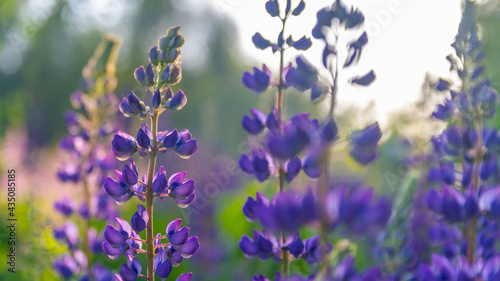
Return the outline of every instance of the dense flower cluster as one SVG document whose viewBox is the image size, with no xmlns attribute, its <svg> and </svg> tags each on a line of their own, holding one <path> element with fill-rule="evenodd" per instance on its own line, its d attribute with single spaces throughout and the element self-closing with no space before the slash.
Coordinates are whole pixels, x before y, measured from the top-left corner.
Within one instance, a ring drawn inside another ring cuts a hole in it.
<svg viewBox="0 0 500 281">
<path fill-rule="evenodd" d="M 83 71 L 82 89 L 74 92 L 71 96 L 71 102 L 76 111 L 68 111 L 64 118 L 69 134 L 61 139 L 59 146 L 67 158 L 66 162 L 60 168 L 57 173 L 59 179 L 64 182 L 71 182 L 82 186 L 83 199 L 79 205 L 68 197 L 64 197 L 58 201 L 54 202 L 54 209 L 65 217 L 70 219 L 74 213 L 86 222 L 81 234 L 75 224 L 69 220 L 53 231 L 56 239 L 64 241 L 71 253 L 54 261 L 54 268 L 65 280 L 77 275 L 84 280 L 113 280 L 113 274 L 103 266 L 93 261 L 93 254 L 102 254 L 102 234 L 98 234 L 96 229 L 88 226 L 91 220 L 103 220 L 112 221 L 118 215 L 113 203 L 103 191 L 99 188 L 107 175 L 112 171 L 115 165 L 115 160 L 108 147 L 107 142 L 111 134 L 116 131 L 116 112 L 117 100 L 113 92 L 116 86 L 116 79 L 114 74 L 119 45 L 119 41 L 108 35 L 99 45 Z"/>
<path fill-rule="evenodd" d="M 458 33 L 452 46 L 455 52 L 447 57 L 451 65 L 450 70 L 458 79 L 458 83 L 441 77 L 434 85 L 437 92 L 445 96 L 443 101 L 432 114 L 433 118 L 446 122 L 447 126 L 441 134 L 431 139 L 432 151 L 427 157 L 430 166 L 425 176 L 421 181 L 419 190 L 428 190 L 419 200 L 424 204 L 416 203 L 412 221 L 412 235 L 421 240 L 419 247 L 413 238 L 407 242 L 410 250 L 405 262 L 395 269 L 394 276 L 422 280 L 495 280 L 499 278 L 498 268 L 499 254 L 496 242 L 498 235 L 497 206 L 500 194 L 497 184 L 498 178 L 498 137 L 496 129 L 488 126 L 488 120 L 494 117 L 498 101 L 498 94 L 491 86 L 490 80 L 483 77 L 484 67 L 481 63 L 484 53 L 478 34 L 476 19 L 476 3 L 466 0 Z M 426 206 L 428 212 L 416 209 Z"/>
<path fill-rule="evenodd" d="M 451 65 L 451 70 L 456 72 L 462 83 L 456 84 L 441 78 L 436 85 L 437 91 L 450 93 L 449 97 L 433 112 L 433 117 L 450 123 L 448 127 L 438 136 L 432 140 L 435 163 L 429 170 L 428 179 L 434 187 L 428 191 L 426 199 L 427 206 L 436 215 L 442 230 L 447 232 L 457 227 L 456 235 L 443 239 L 442 255 L 433 254 L 430 265 L 421 264 L 417 277 L 420 281 L 435 276 L 445 276 L 450 280 L 476 280 L 481 277 L 485 280 L 492 280 L 498 275 L 496 265 L 498 251 L 494 247 L 497 230 L 496 213 L 499 192 L 495 182 L 498 178 L 497 131 L 488 127 L 486 121 L 494 116 L 498 100 L 498 94 L 491 86 L 490 80 L 481 77 L 485 67 L 481 65 L 481 60 L 484 55 L 478 33 L 475 16 L 476 8 L 473 2 L 466 0 L 461 24 L 453 46 L 456 53 L 447 57 Z"/>
<path fill-rule="evenodd" d="M 337 228 L 359 235 L 374 233 L 383 228 L 391 215 L 391 205 L 388 200 L 373 198 L 373 189 L 352 189 L 328 184 L 329 147 L 339 138 L 337 125 L 334 120 L 334 106 L 336 102 L 338 70 L 337 46 L 340 29 L 355 30 L 362 26 L 365 17 L 356 9 L 348 10 L 339 0 L 318 12 L 318 22 L 311 35 L 325 43 L 323 55 L 323 66 L 332 77 L 322 77 L 321 72 L 301 55 L 284 67 L 283 56 L 286 41 L 289 49 L 306 50 L 313 44 L 305 36 L 296 42 L 290 38 L 284 40 L 283 30 L 279 35 L 275 44 L 256 33 L 252 39 L 257 48 L 266 49 L 270 47 L 273 52 L 279 52 L 281 63 L 277 82 L 270 70 L 264 64 L 261 69 L 254 67 L 253 73 L 245 72 L 242 79 L 243 84 L 258 95 L 270 88 L 277 87 L 276 104 L 268 115 L 256 109 L 250 109 L 250 114 L 243 117 L 242 126 L 247 132 L 262 141 L 261 146 L 253 149 L 251 155 L 242 155 L 239 161 L 240 168 L 247 174 L 254 176 L 262 183 L 273 176 L 278 178 L 279 193 L 270 200 L 258 191 L 255 198 L 249 197 L 243 207 L 243 212 L 249 221 L 259 221 L 265 231 L 254 231 L 253 239 L 244 235 L 238 245 L 247 258 L 258 256 L 262 261 L 271 257 L 282 263 L 282 272 L 277 274 L 276 280 L 305 280 L 300 277 L 289 277 L 288 262 L 303 257 L 311 265 L 326 263 L 327 256 L 333 252 L 332 246 L 325 236 Z M 301 92 L 310 91 L 312 101 L 329 96 L 331 100 L 331 108 L 328 115 L 322 121 L 310 118 L 309 113 L 294 114 L 289 120 L 285 120 L 283 97 L 285 90 L 292 88 Z M 375 122 L 365 129 L 353 132 L 350 141 L 352 146 L 351 155 L 359 163 L 366 165 L 374 161 L 377 154 L 377 145 L 383 133 Z M 312 180 L 320 178 L 317 191 L 310 190 L 304 195 L 300 195 L 293 190 L 285 191 L 284 186 L 298 176 L 301 170 Z M 268 1 L 265 8 L 271 16 L 280 18 L 284 26 L 290 15 L 298 16 L 305 7 L 305 2 L 301 1 L 292 11 L 291 1 L 286 1 L 285 14 L 281 16 L 278 1 Z M 358 38 L 347 46 L 348 55 L 344 68 L 354 65 L 359 59 L 363 48 L 369 40 L 364 31 Z M 299 228 L 319 223 L 323 226 L 321 235 L 302 240 L 299 235 Z M 352 85 L 368 86 L 375 78 L 374 72 L 370 71 L 364 76 L 351 78 Z M 334 272 L 327 270 L 321 272 L 323 278 L 329 277 Z M 269 280 L 260 274 L 253 280 Z M 327 30 L 333 31 L 334 37 L 326 36 Z M 306 280 L 316 279 L 315 274 Z"/>
<path fill-rule="evenodd" d="M 171 275 L 173 267 L 177 267 L 184 258 L 190 258 L 200 247 L 197 236 L 189 236 L 189 227 L 180 227 L 181 219 L 172 220 L 164 233 L 153 234 L 153 201 L 155 197 L 170 197 L 179 207 L 186 207 L 195 200 L 195 187 L 193 179 L 185 179 L 186 172 L 176 173 L 168 177 L 164 167 L 155 168 L 158 152 L 166 153 L 172 151 L 183 158 L 189 158 L 198 151 L 197 142 L 187 129 L 180 132 L 176 130 L 158 131 L 159 116 L 166 110 L 181 110 L 188 100 L 181 89 L 174 95 L 170 86 L 179 83 L 182 77 L 180 48 L 184 43 L 184 37 L 179 35 L 180 26 L 169 29 L 166 34 L 158 40 L 158 44 L 149 50 L 149 64 L 135 69 L 134 78 L 152 94 L 151 106 L 148 106 L 132 92 L 120 102 L 119 109 L 127 117 L 138 116 L 142 119 L 148 117 L 151 121 L 151 126 L 143 122 L 135 138 L 122 131 L 118 131 L 111 142 L 113 152 L 118 159 L 124 161 L 136 153 L 149 157 L 149 169 L 147 174 L 141 175 L 133 159 L 119 171 L 115 171 L 115 178 L 107 177 L 103 184 L 104 191 L 119 204 L 123 204 L 135 196 L 146 205 L 139 204 L 129 223 L 121 218 L 116 218 L 116 227 L 108 225 L 104 233 L 105 240 L 101 246 L 111 259 L 125 255 L 128 262 L 123 264 L 116 278 L 125 281 L 136 280 L 139 276 L 153 281 L 155 274 L 163 280 Z M 142 266 L 135 257 L 139 252 L 147 255 L 147 274 L 142 276 Z M 192 273 L 179 275 L 178 281 L 191 280 Z M 146 229 L 146 239 L 141 239 L 139 234 Z M 145 243 L 146 249 L 142 249 Z"/>
</svg>

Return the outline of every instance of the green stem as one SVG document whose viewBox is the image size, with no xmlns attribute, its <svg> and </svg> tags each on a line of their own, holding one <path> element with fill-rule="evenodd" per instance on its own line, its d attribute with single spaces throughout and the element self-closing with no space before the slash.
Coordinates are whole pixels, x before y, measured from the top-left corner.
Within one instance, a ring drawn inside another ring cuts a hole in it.
<svg viewBox="0 0 500 281">
<path fill-rule="evenodd" d="M 479 187 L 480 183 L 480 175 L 482 162 L 484 154 L 483 145 L 483 129 L 480 110 L 476 110 L 476 113 L 474 117 L 474 123 L 478 139 L 476 148 L 476 152 L 474 164 L 473 184 L 471 187 L 472 194 L 475 196 Z M 472 218 L 469 223 L 468 229 L 466 234 L 467 238 L 467 259 L 470 264 L 474 264 L 475 260 L 476 244 L 476 239 L 477 235 L 476 231 L 477 223 L 477 218 Z"/>
<path fill-rule="evenodd" d="M 283 77 L 284 59 L 284 55 L 285 49 L 281 45 L 280 54 L 280 60 L 279 79 L 278 92 L 276 100 L 276 105 L 278 113 L 278 124 L 281 131 L 282 120 L 283 116 L 283 104 L 285 84 Z M 288 278 L 289 266 L 288 251 L 283 245 L 286 240 L 286 235 L 284 229 L 281 234 L 282 246 L 282 273 L 285 278 Z M 285 176 L 283 161 L 279 160 L 279 192 L 284 191 L 285 186 L 284 174 Z M 282 21 L 282 29 L 281 34 L 284 34 L 286 20 L 286 16 Z"/>
<path fill-rule="evenodd" d="M 283 79 L 284 57 L 284 48 L 282 47 L 280 51 L 280 59 L 279 80 L 278 91 L 276 101 L 276 105 L 278 113 L 278 120 L 279 128 L 281 128 L 283 115 L 283 107 L 284 93 L 285 83 Z M 283 162 L 279 160 L 279 190 L 280 192 L 284 190 L 284 171 Z M 282 35 L 285 29 L 286 18 L 282 20 Z"/>
<path fill-rule="evenodd" d="M 282 270 L 284 278 L 286 279 L 288 278 L 289 266 L 288 250 L 287 249 L 283 249 L 282 252 L 282 258 L 283 256 L 282 265 Z"/>
<path fill-rule="evenodd" d="M 147 276 L 148 280 L 154 280 L 154 245 L 153 216 L 153 193 L 152 186 L 155 169 L 157 152 L 157 141 L 156 137 L 157 133 L 158 113 L 156 109 L 151 119 L 151 127 L 153 139 L 152 141 L 151 150 L 149 161 L 146 197 L 146 210 L 149 216 L 146 229 L 146 236 Z"/>
</svg>

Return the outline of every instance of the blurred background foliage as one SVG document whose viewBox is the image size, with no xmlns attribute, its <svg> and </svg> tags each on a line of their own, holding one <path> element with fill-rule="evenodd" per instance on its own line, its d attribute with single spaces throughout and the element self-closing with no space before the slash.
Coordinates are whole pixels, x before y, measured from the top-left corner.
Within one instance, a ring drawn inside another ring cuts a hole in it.
<svg viewBox="0 0 500 281">
<path fill-rule="evenodd" d="M 122 37 L 123 43 L 117 66 L 118 87 L 115 93 L 123 98 L 132 88 L 140 98 L 145 96 L 133 78 L 133 69 L 147 62 L 147 51 L 170 26 L 181 24 L 186 43 L 183 49 L 183 80 L 180 86 L 189 98 L 186 110 L 166 115 L 168 128 L 189 128 L 201 145 L 200 152 L 188 161 L 182 163 L 170 159 L 162 160 L 171 174 L 189 167 L 190 173 L 197 183 L 197 204 L 181 212 L 170 204 L 157 205 L 155 224 L 159 232 L 171 220 L 180 216 L 201 240 L 202 248 L 194 258 L 174 271 L 174 275 L 190 270 L 194 272 L 195 280 L 236 280 L 249 279 L 254 273 L 262 273 L 271 278 L 279 266 L 244 257 L 237 245 L 242 235 L 251 235 L 256 225 L 246 221 L 241 208 L 247 196 L 253 196 L 257 190 L 269 195 L 275 187 L 258 184 L 242 175 L 236 166 L 239 155 L 248 149 L 247 135 L 240 125 L 241 118 L 252 106 L 268 112 L 273 102 L 273 94 L 255 96 L 240 84 L 242 74 L 253 62 L 241 61 L 242 54 L 235 49 L 235 31 L 230 19 L 211 8 L 189 9 L 179 1 L 150 0 L 146 1 L 128 0 L 99 1 L 95 0 L 0 0 L 0 143 L 2 144 L 0 170 L 15 165 L 23 177 L 33 177 L 33 180 L 23 179 L 16 212 L 18 219 L 18 272 L 13 279 L 2 261 L 0 268 L 0 280 L 53 280 L 58 278 L 52 270 L 51 263 L 54 257 L 65 251 L 52 236 L 52 228 L 62 220 L 51 211 L 52 201 L 65 191 L 77 199 L 79 194 L 76 188 L 63 189 L 56 181 L 57 155 L 55 148 L 59 139 L 66 131 L 62 116 L 70 106 L 69 96 L 79 86 L 82 69 L 105 32 L 111 31 Z M 335 167 L 339 175 L 359 173 L 364 181 L 374 186 L 380 192 L 395 199 L 409 169 L 402 162 L 411 154 L 425 149 L 427 136 L 408 136 L 406 128 L 428 126 L 429 107 L 424 103 L 393 115 L 392 122 L 386 129 L 380 159 L 372 167 L 362 168 L 349 159 L 343 146 L 335 147 Z M 480 24 L 485 46 L 487 73 L 491 74 L 494 86 L 500 90 L 500 10 L 498 2 L 490 1 L 481 8 Z M 288 97 L 288 112 L 310 111 L 313 116 L 322 115 L 305 94 L 291 93 Z M 352 116 L 360 115 L 374 117 L 369 108 L 361 114 L 353 113 L 360 109 L 348 108 L 337 118 L 340 126 L 348 129 L 361 120 L 353 120 Z M 370 251 L 366 241 L 357 241 L 348 248 L 361 254 Z M 370 263 L 370 255 L 359 255 L 358 266 L 363 267 Z M 300 263 L 294 263 L 292 270 L 307 273 L 310 268 Z M 129 204 L 121 210 L 128 219 L 134 211 L 134 204 Z M 112 261 L 102 257 L 101 261 L 117 269 L 123 260 Z M 0 227 L 2 245 L 8 235 L 6 227 Z M 305 177 L 294 184 L 299 188 L 307 189 Z M 6 210 L 6 200 L 0 199 L 0 209 Z M 427 81 L 423 81 L 422 94 L 429 89 Z M 208 191 L 214 182 L 218 188 L 216 193 Z M 4 257 L 8 248 L 1 246 L 0 256 Z M 20 130 L 22 134 L 14 134 L 7 140 L 9 132 Z M 25 145 L 13 150 L 7 144 Z M 5 222 L 5 212 L 1 211 L 0 220 Z M 43 181 L 42 175 L 53 180 Z"/>
</svg>

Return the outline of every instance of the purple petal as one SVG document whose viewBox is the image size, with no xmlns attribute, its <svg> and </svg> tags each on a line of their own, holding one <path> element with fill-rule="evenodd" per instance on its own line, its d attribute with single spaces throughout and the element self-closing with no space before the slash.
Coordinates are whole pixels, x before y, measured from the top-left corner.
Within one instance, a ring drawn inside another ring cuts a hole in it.
<svg viewBox="0 0 500 281">
<path fill-rule="evenodd" d="M 173 191 L 175 197 L 180 198 L 182 199 L 187 197 L 192 194 L 195 190 L 195 188 L 194 181 L 191 179 L 187 181 L 176 187 L 175 188 Z"/>
<path fill-rule="evenodd" d="M 239 246 L 241 250 L 247 258 L 251 258 L 258 254 L 258 249 L 254 242 L 247 236 L 245 236 L 247 235 L 243 236 L 239 243 Z"/>
<path fill-rule="evenodd" d="M 122 186 L 113 179 L 111 177 L 107 177 L 104 182 L 103 187 L 105 191 L 108 195 L 114 199 L 116 199 L 122 196 L 128 191 L 128 187 L 124 187 Z"/>
<path fill-rule="evenodd" d="M 192 237 L 190 237 L 184 245 L 178 250 L 182 257 L 186 258 L 190 258 L 193 254 L 197 252 L 200 247 L 200 246 L 197 235 Z"/>
<path fill-rule="evenodd" d="M 156 267 L 156 274 L 162 279 L 169 277 L 171 273 L 172 269 L 172 265 L 169 259 L 167 259 L 167 260 L 163 262 Z"/>
<path fill-rule="evenodd" d="M 183 144 L 180 145 L 176 150 L 176 151 L 179 155 L 180 156 L 185 159 L 190 157 L 197 152 L 198 148 L 196 139 L 191 139 L 189 140 Z"/>
<path fill-rule="evenodd" d="M 186 273 L 181 275 L 175 280 L 178 281 L 190 281 L 193 274 L 191 273 Z"/>
<path fill-rule="evenodd" d="M 183 227 L 173 234 L 167 233 L 167 236 L 171 244 L 175 246 L 179 246 L 184 244 L 188 239 L 189 235 L 189 228 L 187 227 Z"/>
</svg>

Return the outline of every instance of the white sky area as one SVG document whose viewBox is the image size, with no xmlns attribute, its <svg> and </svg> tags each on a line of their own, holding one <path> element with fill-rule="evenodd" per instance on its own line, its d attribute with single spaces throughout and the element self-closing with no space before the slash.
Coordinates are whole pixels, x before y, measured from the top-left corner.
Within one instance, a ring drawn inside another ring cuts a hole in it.
<svg viewBox="0 0 500 281">
<path fill-rule="evenodd" d="M 339 106 L 355 104 L 363 108 L 373 101 L 375 102 L 375 111 L 378 121 L 383 125 L 387 123 L 388 113 L 403 109 L 417 100 L 426 72 L 436 76 L 449 76 L 449 64 L 445 57 L 452 52 L 451 44 L 457 31 L 461 13 L 461 0 L 356 0 L 344 0 L 347 6 L 353 5 L 359 7 L 366 17 L 365 28 L 369 36 L 369 42 L 363 51 L 360 62 L 357 66 L 348 69 L 340 79 L 345 82 L 339 84 Z M 266 12 L 264 7 L 266 0 L 210 0 L 215 9 L 232 17 L 239 31 L 238 44 L 245 58 L 257 66 L 266 63 L 275 74 L 279 64 L 279 58 L 268 49 L 264 51 L 256 49 L 250 39 L 257 30 L 266 38 L 275 40 L 280 29 L 280 19 L 270 17 Z M 308 0 L 304 12 L 298 17 L 293 17 L 287 22 L 286 33 L 291 32 L 295 40 L 304 35 L 311 37 L 311 31 L 316 22 L 316 11 L 332 4 L 334 0 Z M 377 78 L 373 84 L 366 88 L 354 87 L 345 83 L 350 77 L 367 73 L 372 67 L 375 71 Z M 321 53 L 323 49 L 323 42 L 313 39 L 313 46 L 310 50 L 302 52 L 309 61 L 316 65 L 321 65 Z M 299 53 L 290 50 L 285 56 L 288 62 Z M 193 4 L 206 1 L 204 0 L 189 0 Z M 299 0 L 292 0 L 292 8 L 297 4 Z M 280 4 L 284 6 L 286 1 L 280 0 Z"/>
</svg>

